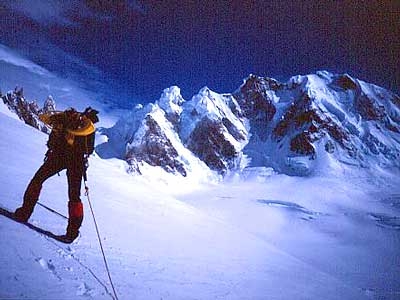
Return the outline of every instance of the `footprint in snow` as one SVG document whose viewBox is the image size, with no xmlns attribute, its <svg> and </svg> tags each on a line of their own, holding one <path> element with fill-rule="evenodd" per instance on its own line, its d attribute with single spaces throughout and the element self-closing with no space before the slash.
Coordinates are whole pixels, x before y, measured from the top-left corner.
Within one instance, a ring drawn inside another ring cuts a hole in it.
<svg viewBox="0 0 400 300">
<path fill-rule="evenodd" d="M 37 258 L 36 260 L 40 265 L 43 269 L 47 270 L 54 271 L 55 269 L 54 265 L 50 262 L 52 261 L 50 259 L 48 263 L 45 259 L 44 259 L 40 257 L 41 258 Z"/>
<path fill-rule="evenodd" d="M 78 286 L 76 294 L 78 296 L 94 296 L 95 294 L 94 290 L 89 287 L 85 282 L 83 282 Z"/>
<path fill-rule="evenodd" d="M 71 259 L 72 257 L 72 253 L 68 251 L 66 251 L 62 249 L 58 249 L 57 252 L 59 256 L 65 259 Z"/>
<path fill-rule="evenodd" d="M 56 269 L 54 265 L 51 260 L 47 261 L 44 258 L 40 257 L 36 259 L 36 260 L 43 269 L 46 270 L 50 271 L 52 274 L 60 280 L 61 280 L 60 276 L 56 273 Z"/>
</svg>

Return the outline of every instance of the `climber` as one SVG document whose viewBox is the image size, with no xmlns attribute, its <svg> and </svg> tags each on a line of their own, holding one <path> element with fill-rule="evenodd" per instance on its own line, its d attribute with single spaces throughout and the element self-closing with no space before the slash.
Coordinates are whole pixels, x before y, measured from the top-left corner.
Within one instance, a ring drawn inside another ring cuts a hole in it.
<svg viewBox="0 0 400 300">
<path fill-rule="evenodd" d="M 43 165 L 38 170 L 30 182 L 24 194 L 22 206 L 16 210 L 14 215 L 17 220 L 21 222 L 27 222 L 33 212 L 35 204 L 37 203 L 43 184 L 47 179 L 65 169 L 68 183 L 68 194 L 69 198 L 68 207 L 69 218 L 66 233 L 63 237 L 66 242 L 71 242 L 77 238 L 79 234 L 79 229 L 83 220 L 83 207 L 80 196 L 82 177 L 86 175 L 87 158 L 94 150 L 94 134 L 95 128 L 93 124 L 98 121 L 97 111 L 89 107 L 83 113 L 77 112 L 73 107 L 62 112 L 52 112 L 40 115 L 39 119 L 52 128 L 47 144 L 48 148 Z"/>
</svg>

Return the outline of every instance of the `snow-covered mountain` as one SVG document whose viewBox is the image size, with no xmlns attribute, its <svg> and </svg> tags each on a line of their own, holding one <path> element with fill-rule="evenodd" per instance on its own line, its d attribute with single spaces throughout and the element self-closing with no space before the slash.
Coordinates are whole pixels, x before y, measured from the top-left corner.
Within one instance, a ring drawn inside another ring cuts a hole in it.
<svg viewBox="0 0 400 300">
<path fill-rule="evenodd" d="M 128 299 L 261 299 L 397 299 L 399 294 L 400 200 L 399 169 L 359 169 L 348 164 L 397 166 L 383 146 L 374 149 L 364 138 L 370 133 L 389 149 L 398 149 L 398 97 L 380 88 L 349 77 L 321 73 L 291 78 L 287 84 L 251 75 L 235 93 L 221 95 L 204 88 L 188 102 L 183 99 L 177 87 L 166 89 L 157 103 L 136 107 L 109 129 L 100 129 L 107 142 L 97 147 L 104 160 L 96 154 L 90 157 L 89 177 L 90 195 L 97 223 L 93 223 L 87 200 L 82 193 L 85 215 L 80 238 L 71 245 L 61 244 L 1 215 L 0 224 L 0 299 L 110 299 Z M 28 96 L 19 88 L 3 94 L 0 103 L 0 207 L 12 212 L 21 204 L 26 186 L 42 162 L 46 148 L 47 135 L 21 122 L 40 128 L 36 115 L 42 109 L 53 109 L 55 103 L 50 97 L 42 108 L 29 97 L 30 88 L 23 85 Z M 306 173 L 286 162 L 301 161 L 301 156 L 314 171 L 343 162 L 335 174 L 320 174 L 303 178 L 276 173 L 270 168 L 245 168 L 239 175 L 227 176 L 217 184 L 192 185 L 191 174 L 209 183 L 216 173 L 226 173 L 249 166 L 272 166 L 280 171 Z M 45 182 L 39 201 L 64 215 L 68 213 L 67 179 L 64 171 Z M 65 233 L 66 220 L 38 205 L 29 221 L 36 226 L 57 234 Z M 303 153 L 289 143 L 301 132 L 315 133 L 309 143 L 315 151 Z M 56 93 L 53 97 L 61 109 L 71 105 L 79 109 L 92 105 L 71 94 L 64 99 Z M 25 72 L 30 64 L 24 61 L 23 73 L 35 84 L 47 79 Z M 112 290 L 104 263 L 103 253 L 107 259 L 116 294 Z M 103 110 L 101 120 L 105 127 L 114 117 Z M 331 126 L 346 133 L 349 138 L 342 141 Z M 360 155 L 350 156 L 346 143 L 354 146 Z M 96 231 L 98 225 L 105 250 L 99 248 Z M 144 176 L 130 176 L 125 169 L 141 172 Z M 331 140 L 333 147 L 325 146 Z"/>
<path fill-rule="evenodd" d="M 306 175 L 342 164 L 348 164 L 371 168 L 380 167 L 399 167 L 400 147 L 400 97 L 378 86 L 353 78 L 347 74 L 337 75 L 324 71 L 309 75 L 292 77 L 285 84 L 273 79 L 250 75 L 233 94 L 218 94 L 205 87 L 189 101 L 185 101 L 181 96 L 179 88 L 175 86 L 165 89 L 159 101 L 145 106 L 137 106 L 113 127 L 102 131 L 108 138 L 108 142 L 98 147 L 98 153 L 103 157 L 116 157 L 126 159 L 138 173 L 146 165 L 161 166 L 165 171 L 188 176 L 196 165 L 205 172 L 204 163 L 209 170 L 222 174 L 252 166 L 272 167 L 279 172 L 294 175 Z"/>
<path fill-rule="evenodd" d="M 105 143 L 97 147 L 97 152 L 104 158 L 116 157 L 128 161 L 130 171 L 141 173 L 154 167 L 160 167 L 168 173 L 203 178 L 207 178 L 242 170 L 247 167 L 271 167 L 279 172 L 294 175 L 307 175 L 317 172 L 334 170 L 344 164 L 349 164 L 368 168 L 385 167 L 399 167 L 400 145 L 400 97 L 378 86 L 353 78 L 347 74 L 333 74 L 325 71 L 303 76 L 295 76 L 283 83 L 272 78 L 250 75 L 234 93 L 219 94 L 205 87 L 189 100 L 182 99 L 179 87 L 173 86 L 164 90 L 159 100 L 145 106 L 137 105 L 116 123 L 115 116 L 121 113 L 104 113 L 108 109 L 101 103 L 96 101 L 93 93 L 77 88 L 74 83 L 63 80 L 39 66 L 20 56 L 7 47 L 0 45 L 0 63 L 5 71 L 0 75 L 3 102 L 25 122 L 44 131 L 49 130 L 36 118 L 40 108 L 35 98 L 44 99 L 52 94 L 61 110 L 73 105 L 78 109 L 91 105 L 103 112 L 100 125 L 106 127 L 102 132 Z M 5 93 L 7 89 L 21 83 L 25 90 L 20 87 Z"/>
<path fill-rule="evenodd" d="M 397 299 L 400 291 L 398 258 L 400 219 L 399 173 L 379 172 L 367 174 L 349 166 L 338 176 L 291 177 L 258 169 L 246 170 L 246 179 L 228 180 L 217 185 L 194 186 L 188 183 L 189 177 L 181 177 L 182 182 L 178 186 L 171 181 L 163 182 L 154 176 L 145 181 L 146 176 L 130 176 L 125 171 L 125 162 L 113 159 L 100 159 L 96 154 L 90 158 L 89 176 L 90 196 L 112 278 L 118 299 L 168 300 L 211 299 L 241 300 L 246 299 L 314 299 Z M 85 213 L 80 239 L 70 245 L 58 243 L 0 214 L 0 299 L 115 299 L 107 274 L 87 199 L 82 195 Z M 0 206 L 11 212 L 20 205 L 28 182 L 42 162 L 46 148 L 46 135 L 14 118 L 6 106 L 0 102 Z M 67 179 L 64 171 L 58 176 L 53 176 L 43 187 L 39 202 L 64 215 L 68 213 Z M 65 219 L 37 205 L 30 221 L 34 225 L 57 234 L 63 234 L 68 223 Z"/>
<path fill-rule="evenodd" d="M 124 158 L 138 171 L 146 165 L 161 166 L 164 170 L 185 176 L 189 173 L 195 172 L 198 177 L 200 172 L 207 177 L 212 169 L 222 172 L 239 166 L 241 151 L 247 142 L 248 133 L 245 120 L 234 114 L 228 104 L 237 106 L 235 99 L 230 95 L 219 95 L 206 88 L 202 89 L 191 101 L 185 102 L 180 94 L 179 87 L 172 87 L 164 90 L 160 100 L 153 104 L 149 104 L 145 107 L 137 106 L 130 114 L 119 120 L 115 126 L 109 129 L 105 129 L 102 133 L 108 136 L 108 142 L 98 146 L 97 150 L 101 157 L 111 157 Z"/>
<path fill-rule="evenodd" d="M 287 83 L 283 84 L 272 79 L 250 76 L 236 94 L 246 111 L 245 115 L 250 119 L 252 138 L 244 151 L 252 158 L 255 165 L 269 165 L 284 173 L 297 175 L 308 174 L 318 169 L 321 163 L 325 166 L 339 162 L 366 167 L 383 166 L 399 166 L 400 143 L 400 97 L 382 88 L 353 78 L 346 74 L 335 75 L 325 71 L 312 75 L 292 77 Z"/>
</svg>

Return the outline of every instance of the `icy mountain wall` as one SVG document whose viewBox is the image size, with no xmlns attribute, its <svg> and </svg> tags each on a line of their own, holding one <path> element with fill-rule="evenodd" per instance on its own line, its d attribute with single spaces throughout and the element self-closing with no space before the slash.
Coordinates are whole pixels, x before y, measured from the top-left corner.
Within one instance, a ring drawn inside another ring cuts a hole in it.
<svg viewBox="0 0 400 300">
<path fill-rule="evenodd" d="M 285 85 L 270 79 L 250 76 L 234 95 L 245 108 L 246 116 L 250 120 L 252 137 L 244 152 L 253 158 L 253 164 L 271 166 L 281 172 L 293 175 L 308 175 L 322 164 L 326 166 L 333 162 L 347 163 L 364 167 L 385 166 L 399 166 L 400 146 L 399 97 L 384 89 L 353 78 L 346 74 L 337 76 L 325 71 L 310 75 L 292 77 Z"/>
<path fill-rule="evenodd" d="M 191 101 L 186 101 L 182 98 L 179 87 L 172 87 L 165 89 L 159 101 L 154 104 L 150 104 L 144 107 L 138 106 L 128 115 L 121 119 L 113 128 L 103 130 L 103 133 L 108 136 L 108 142 L 99 146 L 96 151 L 103 157 L 116 157 L 126 159 L 133 169 L 140 172 L 141 165 L 145 164 L 162 167 L 165 171 L 185 176 L 195 169 L 211 170 L 224 174 L 229 170 L 240 168 L 243 154 L 243 149 L 247 143 L 249 135 L 247 125 L 247 120 L 238 113 L 240 109 L 236 101 L 232 95 L 220 95 L 204 87 L 198 95 L 194 96 Z M 233 108 L 237 108 L 236 115 Z"/>
<path fill-rule="evenodd" d="M 96 147 L 97 153 L 104 158 L 116 157 L 127 161 L 130 171 L 140 173 L 149 167 L 159 167 L 169 173 L 185 176 L 208 176 L 212 173 L 223 175 L 233 171 L 240 171 L 247 167 L 269 167 L 286 174 L 303 176 L 345 164 L 368 168 L 381 167 L 400 167 L 400 97 L 382 88 L 351 77 L 347 74 L 334 74 L 321 70 L 315 74 L 291 77 L 285 84 L 272 78 L 250 75 L 235 92 L 228 94 L 218 94 L 205 87 L 188 101 L 182 98 L 179 87 L 173 86 L 164 90 L 159 100 L 146 106 L 138 105 L 122 118 L 111 128 L 101 129 L 108 141 Z M 1 96 L 4 103 L 26 123 L 47 133 L 48 129 L 38 119 L 38 112 L 55 109 L 54 99 L 49 98 L 41 110 L 35 102 L 28 102 L 23 95 L 23 90 L 18 88 Z"/>
<path fill-rule="evenodd" d="M 135 170 L 140 172 L 141 165 L 159 166 L 168 172 L 179 174 L 186 176 L 193 167 L 194 162 L 222 174 L 235 170 L 240 170 L 247 166 L 264 166 L 271 167 L 280 172 L 293 175 L 309 175 L 322 165 L 325 167 L 331 164 L 344 163 L 365 167 L 384 166 L 399 167 L 400 145 L 400 97 L 382 88 L 353 78 L 347 74 L 337 75 L 324 71 L 309 75 L 292 77 L 285 84 L 273 79 L 250 75 L 233 94 L 218 94 L 205 87 L 188 102 L 183 99 L 177 86 L 165 89 L 159 101 L 146 107 L 138 106 L 128 115 L 123 118 L 113 127 L 104 131 L 109 138 L 108 142 L 98 147 L 99 154 L 104 157 L 117 157 L 126 159 Z"/>
</svg>

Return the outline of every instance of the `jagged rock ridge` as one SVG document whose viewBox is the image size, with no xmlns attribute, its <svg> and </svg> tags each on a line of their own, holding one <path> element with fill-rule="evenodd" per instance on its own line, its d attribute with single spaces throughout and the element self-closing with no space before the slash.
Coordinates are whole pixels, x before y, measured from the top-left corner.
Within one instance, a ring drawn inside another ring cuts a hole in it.
<svg viewBox="0 0 400 300">
<path fill-rule="evenodd" d="M 112 128 L 102 129 L 102 133 L 108 137 L 108 141 L 95 148 L 102 158 L 116 157 L 127 161 L 130 166 L 130 171 L 140 173 L 148 166 L 161 168 L 168 172 L 185 176 L 193 174 L 215 172 L 223 175 L 232 171 L 239 171 L 248 166 L 258 166 L 273 167 L 276 171 L 294 175 L 309 175 L 322 165 L 329 166 L 332 161 L 365 167 L 400 167 L 400 97 L 387 90 L 351 77 L 347 74 L 333 74 L 323 71 L 304 76 L 294 76 L 284 83 L 271 78 L 250 75 L 235 92 L 228 94 L 218 94 L 205 87 L 188 101 L 184 100 L 178 87 L 174 86 L 164 90 L 159 100 L 146 106 L 138 105 L 128 114 L 121 118 Z M 21 88 L 2 96 L 3 102 L 25 122 L 45 132 L 49 129 L 38 120 L 38 113 L 56 109 L 54 101 L 50 96 L 41 110 L 35 102 L 25 101 Z"/>
<path fill-rule="evenodd" d="M 110 154 L 109 148 L 119 149 L 119 153 L 113 153 L 120 158 L 128 157 L 128 161 L 134 161 L 137 170 L 141 163 L 160 166 L 167 171 L 181 174 L 185 176 L 189 173 L 187 161 L 175 147 L 178 143 L 206 164 L 209 169 L 225 174 L 232 170 L 239 170 L 247 166 L 269 166 L 278 171 L 294 175 L 306 175 L 312 173 L 323 157 L 327 155 L 338 162 L 368 167 L 376 165 L 399 167 L 400 142 L 400 97 L 384 89 L 353 78 L 347 74 L 335 75 L 325 71 L 309 75 L 292 77 L 285 84 L 274 79 L 250 75 L 233 94 L 218 94 L 205 87 L 189 101 L 183 100 L 178 87 L 172 87 L 164 91 L 159 101 L 150 105 L 154 108 L 141 108 L 104 133 L 110 137 L 109 143 L 100 147 L 100 154 Z M 169 140 L 162 129 L 173 131 L 175 146 Z M 170 126 L 155 126 L 159 121 Z M 152 118 L 154 111 L 158 111 L 158 117 Z M 139 137 L 135 132 L 147 131 Z M 125 147 L 134 143 L 135 147 Z M 149 126 L 149 120 L 155 124 Z"/>
<path fill-rule="evenodd" d="M 4 96 L 0 91 L 0 97 L 3 101 L 10 111 L 14 112 L 19 118 L 27 124 L 40 130 L 45 133 L 50 134 L 50 128 L 43 123 L 39 119 L 39 114 L 46 113 L 51 111 L 55 111 L 55 102 L 51 95 L 46 99 L 42 108 L 41 109 L 36 101 L 29 101 L 25 99 L 22 87 L 16 87 L 13 91 L 9 91 Z"/>
</svg>

